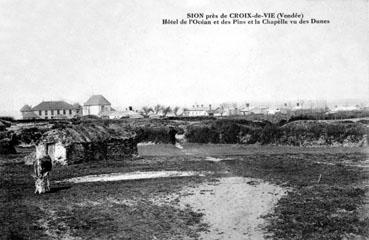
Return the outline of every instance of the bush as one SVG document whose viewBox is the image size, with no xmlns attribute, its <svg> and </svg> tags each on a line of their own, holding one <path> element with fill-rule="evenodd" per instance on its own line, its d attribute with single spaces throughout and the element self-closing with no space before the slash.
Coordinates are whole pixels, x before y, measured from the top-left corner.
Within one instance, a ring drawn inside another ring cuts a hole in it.
<svg viewBox="0 0 369 240">
<path fill-rule="evenodd" d="M 331 138 L 341 143 L 346 139 L 350 138 L 352 140 L 357 141 L 363 137 L 368 131 L 367 129 L 360 124 L 356 124 L 353 123 L 349 124 L 336 124 L 328 125 L 327 130 L 327 137 Z"/>
<path fill-rule="evenodd" d="M 34 127 L 30 128 L 24 129 L 23 128 L 17 137 L 21 143 L 29 144 L 34 143 L 35 143 L 40 139 L 42 135 L 46 130 L 42 130 L 38 128 Z"/>
<path fill-rule="evenodd" d="M 369 124 L 369 119 L 361 119 L 363 120 L 359 120 L 358 123 L 367 124 Z"/>
<path fill-rule="evenodd" d="M 239 140 L 240 134 L 240 130 L 241 130 L 240 126 L 234 123 L 230 123 L 232 124 L 223 125 L 220 131 L 221 131 L 221 136 L 223 137 L 219 140 L 223 143 L 231 144 L 238 143 L 240 139 Z"/>
<path fill-rule="evenodd" d="M 219 134 L 216 130 L 215 128 L 207 126 L 189 126 L 185 135 L 186 138 L 189 142 L 194 143 L 219 143 Z"/>
<path fill-rule="evenodd" d="M 200 125 L 195 125 L 189 126 L 187 130 L 186 137 L 189 142 L 196 143 L 220 143 L 231 144 L 242 143 L 251 144 L 256 143 L 259 139 L 262 126 L 270 125 L 270 123 L 262 122 L 252 122 L 245 120 L 225 120 L 221 120 L 206 122 Z"/>
<path fill-rule="evenodd" d="M 138 138 L 138 142 L 142 142 L 166 143 L 175 144 L 175 136 L 177 132 L 174 128 L 168 127 L 141 127 L 136 129 L 136 131 Z"/>
<path fill-rule="evenodd" d="M 262 144 L 269 144 L 278 142 L 282 134 L 282 132 L 279 126 L 272 124 L 271 125 L 267 125 L 262 129 L 260 134 L 259 141 Z"/>
<path fill-rule="evenodd" d="M 0 139 L 0 154 L 13 154 L 17 153 L 12 140 L 11 139 L 3 138 L 5 139 Z"/>
<path fill-rule="evenodd" d="M 2 120 L 10 122 L 14 122 L 16 120 L 12 117 L 8 116 L 0 116 L 0 122 Z"/>
<path fill-rule="evenodd" d="M 297 121 L 280 126 L 279 124 L 273 124 L 269 122 L 252 122 L 244 120 L 237 120 L 224 119 L 215 121 L 207 121 L 201 124 L 189 126 L 187 130 L 186 137 L 190 143 L 218 143 L 233 144 L 237 143 L 246 144 L 253 144 L 258 142 L 261 144 L 284 144 L 298 146 L 305 145 L 324 144 L 328 145 L 336 143 L 342 143 L 346 142 L 357 143 L 362 140 L 365 134 L 369 135 L 367 128 L 359 123 L 342 122 L 332 123 L 313 121 Z"/>
</svg>

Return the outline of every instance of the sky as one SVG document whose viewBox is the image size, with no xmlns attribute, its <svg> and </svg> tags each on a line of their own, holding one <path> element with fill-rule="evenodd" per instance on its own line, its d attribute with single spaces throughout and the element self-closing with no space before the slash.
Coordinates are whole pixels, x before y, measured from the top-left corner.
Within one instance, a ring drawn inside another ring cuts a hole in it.
<svg viewBox="0 0 369 240">
<path fill-rule="evenodd" d="M 44 100 L 65 100 L 71 103 L 78 102 L 82 104 L 93 94 L 103 94 L 115 107 L 140 106 L 157 104 L 189 106 L 195 103 L 202 104 L 226 102 L 271 101 L 280 101 L 300 99 L 317 99 L 330 100 L 346 98 L 367 99 L 369 95 L 368 46 L 368 0 L 164 0 L 12 0 L 0 0 L 0 115 L 20 116 L 19 110 L 25 103 L 34 106 Z M 186 13 L 208 13 L 274 12 L 303 13 L 306 18 L 328 19 L 331 24 L 299 25 L 227 25 L 162 25 L 162 19 L 186 18 Z"/>
</svg>

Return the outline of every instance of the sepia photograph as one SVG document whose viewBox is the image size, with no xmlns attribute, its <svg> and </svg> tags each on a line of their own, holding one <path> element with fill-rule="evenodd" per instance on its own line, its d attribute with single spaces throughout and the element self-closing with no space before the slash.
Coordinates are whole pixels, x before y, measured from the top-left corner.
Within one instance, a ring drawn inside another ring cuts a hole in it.
<svg viewBox="0 0 369 240">
<path fill-rule="evenodd" d="M 369 0 L 86 0 L 0 0 L 0 240 L 113 240 L 369 240 Z"/>
</svg>

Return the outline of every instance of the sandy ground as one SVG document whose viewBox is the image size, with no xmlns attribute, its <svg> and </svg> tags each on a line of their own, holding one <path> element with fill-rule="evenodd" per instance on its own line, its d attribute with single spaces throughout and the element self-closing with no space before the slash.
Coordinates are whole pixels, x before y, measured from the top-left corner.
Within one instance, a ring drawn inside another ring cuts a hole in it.
<svg viewBox="0 0 369 240">
<path fill-rule="evenodd" d="M 159 178 L 178 177 L 201 176 L 205 176 L 206 172 L 186 171 L 147 171 L 143 172 L 139 171 L 135 171 L 137 172 L 121 173 L 102 174 L 96 175 L 90 175 L 86 176 L 67 179 L 60 181 L 56 181 L 56 183 L 63 182 L 81 183 L 88 182 L 101 182 L 120 181 L 129 180 L 150 179 Z"/>
<path fill-rule="evenodd" d="M 265 220 L 262 216 L 272 212 L 275 206 L 281 197 L 287 193 L 288 189 L 284 189 L 276 185 L 270 184 L 254 178 L 234 177 L 224 177 L 215 182 L 208 182 L 192 187 L 186 187 L 180 192 L 171 196 L 165 196 L 165 198 L 154 198 L 150 200 L 156 204 L 173 204 L 181 208 L 191 207 L 195 211 L 204 214 L 204 222 L 209 225 L 209 231 L 201 232 L 200 239 L 206 240 L 227 239 L 233 240 L 248 239 L 253 240 L 266 239 L 266 232 L 262 229 L 267 224 Z"/>
<path fill-rule="evenodd" d="M 185 190 L 180 198 L 180 204 L 184 206 L 189 204 L 192 208 L 200 210 L 204 215 L 205 221 L 209 223 L 211 231 L 202 233 L 201 239 L 232 239 L 236 240 L 243 239 L 264 239 L 264 232 L 261 227 L 266 224 L 262 216 L 271 212 L 279 200 L 287 192 L 280 187 L 255 179 L 239 177 L 227 177 L 221 178 L 218 182 L 210 184 L 209 183 L 203 184 L 195 188 L 189 188 Z"/>
<path fill-rule="evenodd" d="M 165 200 L 155 199 L 152 202 L 159 204 L 170 201 L 178 207 L 181 208 L 191 207 L 194 211 L 203 213 L 205 222 L 209 225 L 209 231 L 201 233 L 200 239 L 207 239 L 211 240 L 220 239 L 265 239 L 265 232 L 262 230 L 266 223 L 262 216 L 271 212 L 278 201 L 287 191 L 276 185 L 270 184 L 257 179 L 240 177 L 225 177 L 211 182 L 207 182 L 196 186 L 186 187 L 180 192 L 172 196 L 166 196 Z M 204 176 L 211 173 L 191 171 L 159 171 L 141 172 L 140 171 L 128 173 L 119 173 L 92 175 L 63 180 L 63 182 L 69 182 L 76 183 L 89 182 L 133 180 L 173 177 Z M 209 161 L 218 161 L 222 159 L 211 159 Z M 173 199 L 179 199 L 179 201 L 172 202 Z"/>
</svg>

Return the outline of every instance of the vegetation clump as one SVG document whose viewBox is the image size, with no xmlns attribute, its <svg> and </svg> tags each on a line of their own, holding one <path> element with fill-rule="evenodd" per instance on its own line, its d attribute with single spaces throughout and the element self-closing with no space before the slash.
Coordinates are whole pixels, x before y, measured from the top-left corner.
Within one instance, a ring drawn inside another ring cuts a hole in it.
<svg viewBox="0 0 369 240">
<path fill-rule="evenodd" d="M 297 146 L 342 145 L 353 145 L 362 146 L 367 144 L 367 138 L 369 129 L 362 123 L 346 122 L 335 122 L 331 123 L 315 121 L 296 121 L 285 124 L 274 124 L 266 121 L 262 122 L 254 122 L 243 120 L 218 120 L 216 121 L 210 121 L 202 122 L 188 126 L 186 133 L 186 137 L 189 142 L 196 143 L 211 143 L 240 144 L 253 144 L 257 143 L 262 144 L 288 145 Z"/>
</svg>

